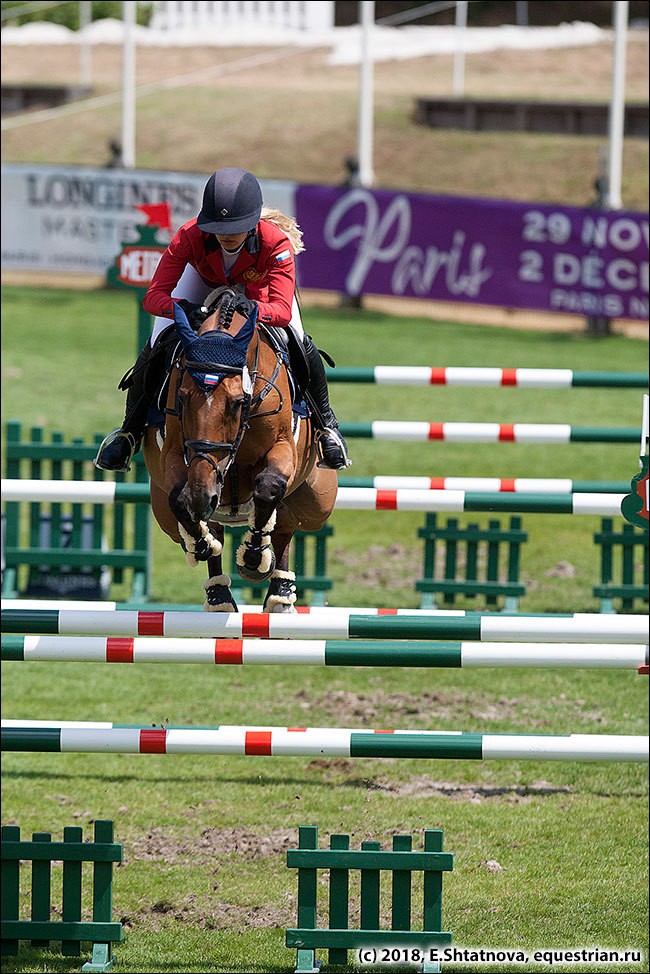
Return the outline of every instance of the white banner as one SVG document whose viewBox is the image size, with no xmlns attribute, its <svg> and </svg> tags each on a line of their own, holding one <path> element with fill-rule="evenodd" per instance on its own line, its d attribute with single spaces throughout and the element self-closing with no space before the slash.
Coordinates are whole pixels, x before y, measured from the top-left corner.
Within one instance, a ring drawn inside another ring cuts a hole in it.
<svg viewBox="0 0 650 974">
<path fill-rule="evenodd" d="M 196 216 L 200 210 L 203 190 L 209 174 L 179 173 L 140 170 L 42 166 L 26 164 L 3 164 L 1 168 L 2 180 L 2 266 L 4 270 L 36 270 L 72 273 L 105 274 L 121 250 L 123 242 L 137 240 L 136 225 L 147 220 L 135 207 L 141 204 L 170 202 L 174 230 Z M 295 183 L 261 179 L 264 203 L 291 216 L 295 216 Z M 168 243 L 168 234 L 160 232 L 159 238 L 162 244 Z"/>
</svg>

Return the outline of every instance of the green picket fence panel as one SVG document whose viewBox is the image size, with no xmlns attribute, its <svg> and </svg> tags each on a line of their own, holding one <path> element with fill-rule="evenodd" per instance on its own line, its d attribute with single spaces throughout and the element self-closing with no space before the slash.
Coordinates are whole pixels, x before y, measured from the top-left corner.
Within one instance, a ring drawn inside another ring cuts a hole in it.
<svg viewBox="0 0 650 974">
<path fill-rule="evenodd" d="M 1 832 L 1 951 L 4 956 L 17 956 L 20 940 L 29 940 L 34 948 L 50 948 L 51 941 L 60 942 L 63 956 L 80 956 L 82 943 L 92 942 L 92 959 L 81 967 L 84 972 L 108 971 L 115 964 L 111 945 L 122 940 L 122 923 L 111 921 L 113 864 L 123 860 L 122 844 L 114 843 L 114 823 L 110 820 L 97 820 L 94 824 L 94 839 L 89 842 L 83 842 L 83 830 L 79 827 L 65 827 L 62 842 L 52 842 L 51 833 L 33 833 L 31 841 L 21 840 L 19 826 L 3 826 Z M 20 920 L 20 861 L 31 861 L 31 920 Z M 63 861 L 62 893 L 62 920 L 52 920 L 51 869 L 53 861 Z M 84 862 L 93 863 L 93 886 L 92 921 L 82 920 L 82 866 Z"/>
<path fill-rule="evenodd" d="M 423 952 L 423 971 L 440 970 L 438 962 L 427 960 L 429 949 L 451 945 L 452 934 L 442 930 L 442 874 L 453 869 L 453 854 L 442 852 L 443 836 L 442 830 L 426 830 L 424 834 L 424 852 L 413 851 L 411 835 L 394 835 L 392 850 L 382 851 L 378 842 L 363 842 L 359 851 L 350 850 L 349 835 L 331 834 L 329 849 L 317 849 L 317 827 L 299 827 L 299 848 L 287 851 L 287 867 L 298 869 L 297 927 L 286 930 L 286 946 L 297 950 L 296 974 L 307 974 L 318 970 L 315 954 L 316 949 L 327 949 L 329 964 L 346 964 L 348 949 L 376 948 L 379 955 L 382 946 L 418 948 Z M 329 870 L 328 923 L 326 927 L 318 927 L 317 891 L 319 869 Z M 380 895 L 382 870 L 391 873 L 391 929 L 380 928 Z M 414 929 L 412 923 L 412 872 L 423 872 L 423 905 L 422 928 Z M 360 928 L 350 929 L 350 870 L 360 870 Z"/>
<path fill-rule="evenodd" d="M 453 604 L 457 595 L 469 597 L 485 596 L 487 606 L 497 606 L 499 597 L 505 598 L 504 610 L 518 612 L 518 599 L 526 593 L 526 585 L 519 581 L 521 545 L 528 540 L 528 534 L 521 529 L 521 517 L 511 517 L 509 528 L 502 528 L 499 520 L 490 520 L 487 529 L 473 523 L 462 528 L 456 518 L 449 518 L 445 524 L 439 524 L 436 513 L 429 513 L 424 526 L 418 530 L 418 536 L 425 539 L 423 578 L 416 581 L 416 590 L 422 592 L 421 608 L 436 608 L 435 594 L 441 594 L 445 605 Z M 442 576 L 435 571 L 441 553 L 444 559 L 444 570 Z M 500 580 L 500 575 L 507 572 L 507 580 Z"/>
<path fill-rule="evenodd" d="M 601 520 L 601 529 L 594 534 L 594 541 L 601 548 L 600 571 L 601 582 L 594 587 L 593 594 L 601 600 L 600 612 L 615 612 L 614 599 L 621 599 L 621 609 L 633 611 L 636 599 L 648 603 L 649 574 L 649 532 L 642 528 L 637 529 L 632 523 L 623 523 L 620 531 L 615 531 L 613 519 L 605 518 Z M 620 581 L 616 579 L 616 567 Z M 637 560 L 636 551 L 640 552 Z"/>
<path fill-rule="evenodd" d="M 150 597 L 151 554 L 151 514 L 148 506 L 116 503 L 109 514 L 104 505 L 27 502 L 6 502 L 4 518 L 5 537 L 4 542 L 5 568 L 2 587 L 2 597 L 15 598 L 21 595 L 41 597 L 109 598 L 111 583 L 119 584 L 128 579 L 124 572 L 131 571 L 131 599 L 146 600 Z M 19 421 L 6 423 L 6 477 L 13 479 L 80 480 L 91 478 L 96 481 L 113 478 L 119 482 L 148 483 L 148 475 L 142 454 L 135 456 L 130 474 L 108 472 L 96 469 L 91 463 L 104 436 L 96 434 L 91 444 L 78 437 L 66 443 L 61 432 L 55 431 L 47 442 L 42 427 L 32 427 L 27 438 Z"/>
</svg>

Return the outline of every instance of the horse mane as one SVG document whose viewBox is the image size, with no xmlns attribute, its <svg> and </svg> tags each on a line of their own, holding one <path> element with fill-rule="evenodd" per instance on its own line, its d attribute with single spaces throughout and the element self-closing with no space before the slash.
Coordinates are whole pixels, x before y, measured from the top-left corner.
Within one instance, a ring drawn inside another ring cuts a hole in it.
<svg viewBox="0 0 650 974">
<path fill-rule="evenodd" d="M 299 254 L 305 250 L 302 232 L 295 219 L 284 214 L 280 210 L 263 207 L 261 213 L 261 219 L 268 221 L 274 224 L 286 234 L 289 239 L 294 255 Z"/>
</svg>

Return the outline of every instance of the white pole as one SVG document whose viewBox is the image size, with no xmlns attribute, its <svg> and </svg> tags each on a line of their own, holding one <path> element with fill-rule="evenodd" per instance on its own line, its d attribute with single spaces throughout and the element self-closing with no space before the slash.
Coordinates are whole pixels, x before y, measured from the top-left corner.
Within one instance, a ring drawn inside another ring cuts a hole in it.
<svg viewBox="0 0 650 974">
<path fill-rule="evenodd" d="M 135 168 L 135 49 L 133 28 L 135 23 L 136 3 L 132 0 L 125 0 L 122 4 L 124 33 L 123 48 L 122 77 L 122 155 L 124 168 Z"/>
<path fill-rule="evenodd" d="M 453 92 L 454 96 L 462 96 L 464 92 L 465 58 L 465 33 L 467 25 L 468 8 L 468 4 L 467 0 L 460 0 L 456 4 L 456 16 L 455 47 L 453 67 Z"/>
<path fill-rule="evenodd" d="M 80 44 L 80 85 L 84 87 L 90 87 L 92 83 L 92 47 L 88 40 L 84 37 Z M 82 0 L 79 4 L 79 28 L 82 32 L 91 23 L 91 5 L 90 0 Z"/>
<path fill-rule="evenodd" d="M 629 0 L 616 0 L 613 4 L 614 38 L 612 81 L 609 117 L 609 174 L 607 196 L 607 206 L 611 209 L 620 209 L 622 205 L 621 189 L 625 98 L 625 78 L 626 42 Z"/>
<path fill-rule="evenodd" d="M 363 186 L 371 186 L 374 181 L 373 160 L 373 65 L 371 45 L 371 33 L 374 27 L 375 13 L 375 5 L 374 0 L 361 0 L 359 4 L 361 28 L 360 91 L 358 126 L 358 141 L 359 183 Z"/>
</svg>

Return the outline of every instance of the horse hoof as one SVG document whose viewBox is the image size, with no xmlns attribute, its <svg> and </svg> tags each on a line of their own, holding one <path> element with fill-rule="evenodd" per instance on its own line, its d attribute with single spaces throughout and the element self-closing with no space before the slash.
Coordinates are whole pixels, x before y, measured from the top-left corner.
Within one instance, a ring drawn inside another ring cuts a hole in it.
<svg viewBox="0 0 650 974">
<path fill-rule="evenodd" d="M 261 566 L 255 568 L 244 561 L 240 563 L 238 558 L 237 570 L 242 579 L 253 584 L 264 582 L 272 575 L 275 568 L 275 555 L 269 551 L 264 561 L 268 566 L 268 570 L 263 570 Z"/>
<path fill-rule="evenodd" d="M 270 540 L 270 535 L 264 530 L 257 531 L 249 529 L 237 551 L 236 558 L 237 571 L 241 578 L 254 584 L 266 581 L 272 574 L 275 568 L 276 561 Z"/>
<path fill-rule="evenodd" d="M 288 571 L 274 570 L 263 607 L 263 612 L 275 613 L 296 614 L 295 604 L 296 598 L 295 573 Z"/>
<path fill-rule="evenodd" d="M 203 607 L 205 611 L 212 612 L 239 612 L 238 607 L 230 590 L 231 580 L 229 576 L 225 575 L 219 575 L 208 579 L 203 586 L 206 592 L 206 600 Z"/>
</svg>

